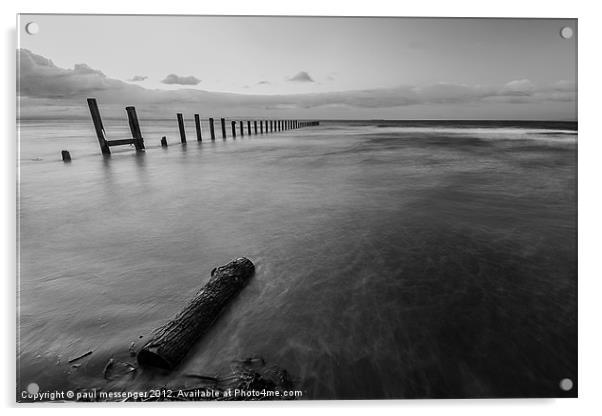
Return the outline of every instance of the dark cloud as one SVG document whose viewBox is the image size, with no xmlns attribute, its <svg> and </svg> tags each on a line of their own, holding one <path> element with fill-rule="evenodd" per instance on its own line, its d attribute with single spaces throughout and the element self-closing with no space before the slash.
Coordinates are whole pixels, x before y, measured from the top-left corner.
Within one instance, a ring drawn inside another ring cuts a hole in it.
<svg viewBox="0 0 602 416">
<path fill-rule="evenodd" d="M 491 103 L 511 104 L 516 103 L 575 102 L 577 94 L 575 82 L 559 81 L 549 84 L 537 84 L 525 79 L 512 81 L 498 86 L 480 86 L 445 83 L 416 86 L 305 94 L 271 95 L 222 93 L 191 89 L 167 90 L 147 89 L 140 86 L 106 77 L 103 73 L 84 64 L 75 65 L 72 70 L 58 67 L 49 59 L 20 48 L 18 52 L 18 84 L 22 115 L 34 117 L 55 107 L 57 114 L 71 114 L 73 109 L 82 112 L 82 116 L 86 116 L 85 97 L 96 97 L 103 106 L 103 110 L 112 108 L 113 113 L 121 115 L 126 104 L 140 106 L 153 116 L 161 117 L 184 110 L 192 104 L 201 112 L 210 114 L 231 113 L 237 109 L 242 113 L 255 110 L 262 111 L 267 108 L 288 111 L 325 107 L 345 109 L 378 109 L 439 104 L 449 104 L 453 106 L 478 103 L 481 107 Z"/>
<path fill-rule="evenodd" d="M 51 60 L 25 49 L 18 49 L 17 54 L 17 59 L 20 94 L 26 96 L 41 96 L 47 98 L 68 98 L 86 95 L 97 91 L 114 90 L 121 90 L 126 84 L 118 80 L 107 78 L 101 71 L 95 70 L 84 64 L 76 64 L 73 69 L 65 69 L 57 67 Z"/>
<path fill-rule="evenodd" d="M 314 81 L 308 73 L 304 71 L 301 71 L 297 73 L 297 74 L 287 80 L 294 82 L 314 82 Z"/>
<path fill-rule="evenodd" d="M 162 83 L 166 84 L 189 85 L 197 85 L 202 81 L 197 78 L 193 76 L 179 76 L 175 74 L 169 74 L 166 78 L 161 81 Z"/>
<path fill-rule="evenodd" d="M 269 85 L 270 83 L 269 81 L 263 80 L 258 82 L 257 81 L 257 85 Z"/>
<path fill-rule="evenodd" d="M 138 82 L 143 81 L 149 78 L 147 77 L 149 76 L 134 75 L 132 78 L 128 79 L 128 81 L 133 82 Z"/>
</svg>

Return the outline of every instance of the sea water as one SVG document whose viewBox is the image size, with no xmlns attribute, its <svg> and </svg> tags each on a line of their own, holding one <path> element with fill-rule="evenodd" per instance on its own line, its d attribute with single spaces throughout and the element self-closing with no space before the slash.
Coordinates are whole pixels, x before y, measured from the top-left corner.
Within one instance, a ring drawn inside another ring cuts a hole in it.
<svg viewBox="0 0 602 416">
<path fill-rule="evenodd" d="M 89 120 L 32 120 L 19 122 L 19 245 L 17 391 L 34 382 L 42 389 L 142 389 L 160 385 L 177 387 L 195 384 L 186 374 L 226 375 L 235 360 L 258 356 L 289 371 L 305 398 L 558 397 L 560 379 L 577 377 L 577 185 L 577 140 L 575 123 L 523 122 L 322 122 L 320 126 L 260 135 L 240 136 L 223 140 L 218 122 L 215 142 L 210 140 L 207 122 L 203 120 L 203 141 L 197 143 L 192 120 L 187 119 L 188 145 L 181 145 L 175 120 L 140 120 L 147 151 L 138 155 L 130 146 L 112 147 L 112 157 L 103 159 Z M 177 312 L 209 278 L 212 269 L 242 255 L 256 263 L 256 274 L 178 369 L 167 375 L 143 369 L 112 384 L 102 376 L 108 359 L 136 363 L 127 350 Z M 109 139 L 129 138 L 126 120 L 104 121 Z M 74 161 L 62 163 L 60 150 L 69 150 Z M 94 351 L 75 365 L 67 361 L 88 351 Z M 165 134 L 170 147 L 158 145 Z"/>
</svg>

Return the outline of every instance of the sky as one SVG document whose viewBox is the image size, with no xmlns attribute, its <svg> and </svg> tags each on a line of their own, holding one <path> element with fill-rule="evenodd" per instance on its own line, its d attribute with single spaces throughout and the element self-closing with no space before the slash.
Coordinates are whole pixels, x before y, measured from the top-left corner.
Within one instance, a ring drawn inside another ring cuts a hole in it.
<svg viewBox="0 0 602 416">
<path fill-rule="evenodd" d="M 575 19 L 498 19 L 275 17 L 42 15 L 20 15 L 18 33 L 18 88 L 21 118 L 50 118 L 87 117 L 86 97 L 97 97 L 104 115 L 119 117 L 126 105 L 136 105 L 147 117 L 170 118 L 175 112 L 200 113 L 206 118 L 218 114 L 230 117 L 369 119 L 533 119 L 576 120 L 576 68 L 577 24 Z M 38 23 L 39 34 L 26 34 L 25 26 L 30 22 Z M 560 29 L 570 26 L 575 33 L 571 39 L 561 38 Z"/>
</svg>

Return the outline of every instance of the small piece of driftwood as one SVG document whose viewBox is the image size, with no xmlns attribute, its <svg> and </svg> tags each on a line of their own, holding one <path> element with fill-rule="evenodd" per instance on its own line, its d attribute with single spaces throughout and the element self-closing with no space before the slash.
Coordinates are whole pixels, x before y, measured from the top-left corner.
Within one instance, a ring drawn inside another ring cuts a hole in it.
<svg viewBox="0 0 602 416">
<path fill-rule="evenodd" d="M 92 354 L 93 352 L 94 351 L 89 351 L 85 353 L 73 358 L 69 360 L 68 359 L 68 363 L 72 363 L 88 356 Z"/>
<path fill-rule="evenodd" d="M 170 370 L 176 367 L 185 356 L 193 345 L 212 325 L 228 302 L 244 287 L 254 272 L 255 268 L 252 262 L 246 258 L 239 258 L 223 266 L 217 268 L 212 271 L 210 280 L 178 314 L 168 322 L 154 331 L 150 339 L 137 354 L 137 359 L 140 365 L 157 367 Z"/>
</svg>

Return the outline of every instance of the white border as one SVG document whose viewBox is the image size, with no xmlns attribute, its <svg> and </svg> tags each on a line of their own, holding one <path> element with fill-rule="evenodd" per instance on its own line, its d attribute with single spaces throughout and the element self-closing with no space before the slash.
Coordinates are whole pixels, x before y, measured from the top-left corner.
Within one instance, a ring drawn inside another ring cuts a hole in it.
<svg viewBox="0 0 602 416">
<path fill-rule="evenodd" d="M 294 3 L 274 0 L 222 0 L 209 2 L 172 0 L 152 3 L 148 0 L 105 0 L 93 3 L 80 0 L 4 0 L 0 3 L 3 34 L 2 93 L 2 164 L 2 249 L 4 310 L 5 314 L 1 356 L 5 360 L 0 388 L 3 406 L 15 407 L 15 283 L 16 267 L 15 202 L 16 182 L 15 81 L 16 13 L 95 13 L 134 14 L 203 14 L 399 16 L 546 17 L 579 18 L 579 285 L 579 399 L 539 400 L 376 401 L 334 402 L 199 404 L 195 406 L 168 406 L 172 411 L 217 412 L 221 407 L 226 413 L 247 416 L 275 412 L 291 415 L 340 411 L 353 415 L 362 415 L 371 410 L 398 415 L 402 412 L 455 415 L 507 415 L 512 412 L 553 415 L 602 414 L 598 399 L 602 349 L 600 324 L 602 297 L 602 275 L 599 261 L 602 232 L 600 228 L 601 194 L 602 135 L 600 131 L 602 109 L 600 84 L 602 72 L 600 62 L 602 16 L 594 1 L 545 1 L 507 0 L 495 2 L 454 0 L 397 2 L 380 0 L 352 1 L 303 0 Z M 163 408 L 121 406 L 112 408 L 111 412 L 128 413 L 142 411 L 156 414 L 171 410 Z M 43 412 L 60 413 L 67 411 L 82 412 L 81 408 L 70 410 L 60 405 L 47 405 Z M 98 406 L 89 407 L 84 411 L 104 415 L 107 410 Z M 28 405 L 25 412 L 42 407 Z"/>
</svg>

